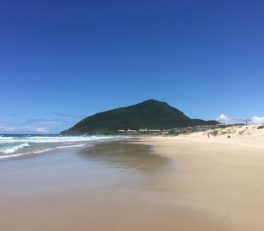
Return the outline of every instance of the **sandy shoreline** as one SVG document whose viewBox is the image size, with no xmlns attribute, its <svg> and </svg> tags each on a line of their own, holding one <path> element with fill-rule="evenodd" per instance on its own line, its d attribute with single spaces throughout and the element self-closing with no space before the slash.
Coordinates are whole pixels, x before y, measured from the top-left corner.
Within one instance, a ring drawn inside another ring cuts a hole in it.
<svg viewBox="0 0 264 231">
<path fill-rule="evenodd" d="M 182 206 L 203 213 L 207 213 L 229 229 L 242 231 L 251 230 L 264 230 L 264 224 L 263 219 L 264 201 L 263 197 L 264 193 L 263 177 L 264 173 L 264 141 L 263 137 L 234 137 L 229 140 L 226 136 L 209 138 L 200 134 L 191 134 L 193 135 L 174 137 L 160 137 L 146 138 L 142 140 L 145 144 L 151 144 L 156 152 L 176 161 L 180 170 L 177 174 L 167 179 L 162 182 L 164 189 L 171 192 L 175 192 L 175 200 L 180 202 Z"/>
<path fill-rule="evenodd" d="M 1 231 L 41 231 L 100 230 L 121 231 L 144 230 L 158 231 L 162 230 L 171 231 L 177 230 L 218 231 L 232 230 L 236 231 L 263 230 L 262 212 L 264 208 L 264 187 L 262 178 L 264 174 L 264 150 L 261 142 L 262 138 L 249 140 L 241 142 L 245 137 L 233 137 L 229 139 L 224 136 L 209 138 L 199 133 L 186 136 L 170 137 L 147 137 L 132 141 L 101 143 L 91 148 L 82 150 L 65 150 L 54 153 L 0 162 L 0 183 L 1 187 L 0 202 L 0 225 Z"/>
</svg>

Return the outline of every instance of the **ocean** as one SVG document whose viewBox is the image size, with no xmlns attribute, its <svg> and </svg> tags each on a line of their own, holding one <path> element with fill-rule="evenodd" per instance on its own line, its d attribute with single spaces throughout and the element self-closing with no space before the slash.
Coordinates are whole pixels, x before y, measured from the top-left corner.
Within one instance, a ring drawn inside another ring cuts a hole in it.
<svg viewBox="0 0 264 231">
<path fill-rule="evenodd" d="M 49 135 L 33 135 L 29 134 L 25 135 L 17 134 L 13 135 L 7 134 L 9 135 L 0 135 L 0 159 L 4 159 L 17 157 L 30 154 L 36 154 L 50 151 L 60 149 L 79 147 L 81 147 L 93 142 L 100 142 L 114 140 L 120 140 L 125 139 L 128 137 L 120 136 L 71 136 Z"/>
</svg>

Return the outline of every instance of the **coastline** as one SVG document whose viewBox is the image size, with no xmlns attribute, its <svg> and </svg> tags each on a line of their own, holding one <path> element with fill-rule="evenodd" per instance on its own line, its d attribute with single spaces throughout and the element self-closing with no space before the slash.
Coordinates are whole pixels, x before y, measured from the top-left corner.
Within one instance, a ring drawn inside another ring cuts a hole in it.
<svg viewBox="0 0 264 231">
<path fill-rule="evenodd" d="M 229 139 L 222 137 L 209 138 L 196 134 L 173 137 L 144 137 L 123 141 L 115 141 L 98 143 L 90 147 L 59 150 L 41 155 L 34 155 L 0 162 L 0 182 L 1 186 L 0 205 L 0 215 L 1 231 L 44 231 L 76 230 L 80 231 L 89 230 L 111 230 L 118 231 L 145 230 L 158 231 L 162 230 L 173 231 L 178 229 L 186 231 L 192 230 L 203 231 L 247 231 L 252 230 L 259 231 L 263 230 L 262 213 L 264 206 L 262 198 L 264 191 L 262 180 L 264 169 L 263 149 L 261 145 L 242 143 L 237 139 Z"/>
</svg>

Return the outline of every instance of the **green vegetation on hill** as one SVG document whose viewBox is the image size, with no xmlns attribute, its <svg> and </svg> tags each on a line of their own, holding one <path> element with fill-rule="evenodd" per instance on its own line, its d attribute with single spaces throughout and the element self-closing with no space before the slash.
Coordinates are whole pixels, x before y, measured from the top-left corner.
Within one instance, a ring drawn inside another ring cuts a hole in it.
<svg viewBox="0 0 264 231">
<path fill-rule="evenodd" d="M 108 111 L 95 114 L 84 119 L 78 123 L 68 130 L 63 131 L 62 134 L 107 134 L 115 133 L 118 130 L 136 129 L 137 130 L 141 128 L 154 129 L 158 129 L 181 128 L 190 126 L 205 125 L 210 125 L 217 124 L 217 121 L 206 121 L 198 119 L 192 119 L 187 116 L 182 112 L 177 109 L 172 107 L 166 103 L 155 100 L 148 100 L 141 103 L 134 105 L 120 108 Z"/>
</svg>

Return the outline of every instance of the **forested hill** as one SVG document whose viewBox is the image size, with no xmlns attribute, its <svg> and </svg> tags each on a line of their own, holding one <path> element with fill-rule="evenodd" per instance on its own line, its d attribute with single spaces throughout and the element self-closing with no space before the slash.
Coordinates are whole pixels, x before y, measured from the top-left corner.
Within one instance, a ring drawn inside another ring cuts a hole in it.
<svg viewBox="0 0 264 231">
<path fill-rule="evenodd" d="M 126 107 L 119 108 L 107 111 L 98 113 L 94 115 L 88 117 L 79 122 L 71 128 L 62 132 L 62 134 L 69 134 L 73 135 L 76 134 L 108 134 L 117 132 L 117 130 L 122 130 L 133 129 L 137 130 L 141 128 L 154 129 L 161 129 L 178 128 L 201 125 L 208 125 L 217 124 L 217 121 L 206 121 L 198 119 L 191 119 L 178 109 L 172 107 L 166 103 L 151 99 L 138 104 Z"/>
</svg>

